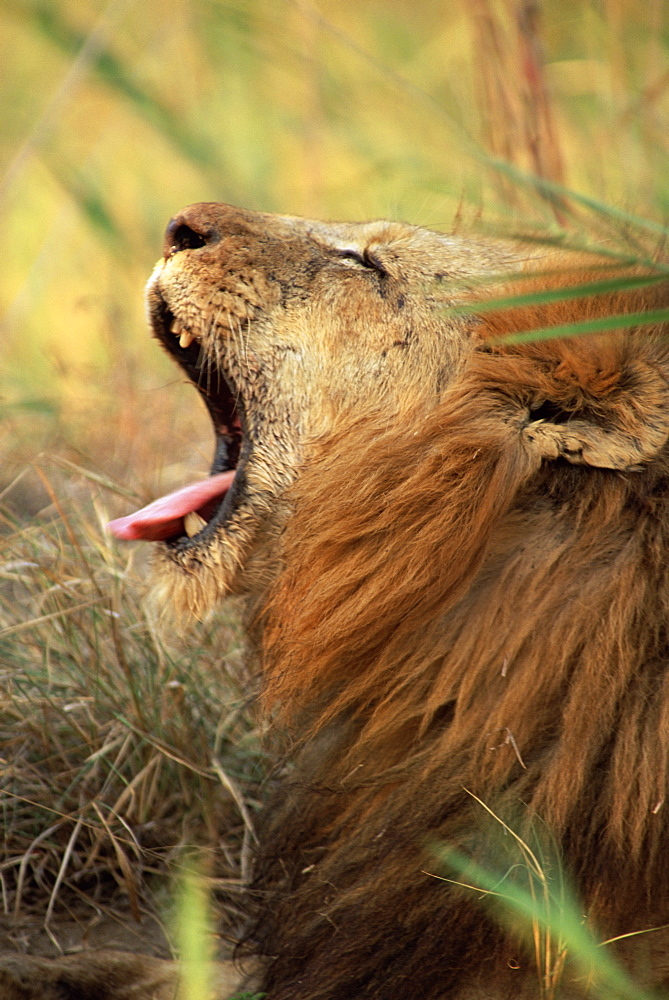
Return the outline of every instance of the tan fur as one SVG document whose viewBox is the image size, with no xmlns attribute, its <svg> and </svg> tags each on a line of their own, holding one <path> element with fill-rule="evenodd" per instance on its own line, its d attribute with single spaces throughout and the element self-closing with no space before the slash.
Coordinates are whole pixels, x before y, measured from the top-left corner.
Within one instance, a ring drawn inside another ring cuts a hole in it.
<svg viewBox="0 0 669 1000">
<path fill-rule="evenodd" d="M 586 995 L 588 972 L 569 964 L 540 968 L 531 928 L 494 910 L 477 894 L 432 877 L 453 874 L 442 854 L 447 844 L 504 878 L 523 880 L 524 862 L 502 820 L 535 847 L 556 885 L 563 870 L 595 935 L 613 936 L 669 924 L 669 679 L 669 341 L 664 324 L 524 344 L 504 340 L 516 332 L 662 307 L 669 301 L 667 283 L 597 294 L 572 294 L 573 287 L 633 274 L 603 258 L 493 241 L 459 239 L 395 223 L 328 224 L 249 213 L 219 205 L 196 205 L 182 213 L 148 290 L 153 312 L 162 304 L 199 338 L 212 380 L 223 372 L 242 398 L 251 448 L 243 491 L 229 519 L 197 543 L 160 547 L 159 592 L 199 615 L 230 589 L 249 593 L 266 681 L 263 698 L 286 762 L 265 812 L 250 908 L 249 945 L 260 954 L 269 1000 L 406 1000 L 473 1000 Z M 617 953 L 643 985 L 669 986 L 669 934 L 660 930 L 621 943 Z M 480 300 L 563 288 L 560 302 L 489 309 Z"/>
<path fill-rule="evenodd" d="M 167 303 L 180 325 L 198 336 L 207 362 L 202 382 L 216 384 L 220 368 L 245 402 L 247 435 L 256 442 L 247 473 L 249 488 L 238 509 L 219 534 L 219 543 L 199 552 L 158 552 L 157 604 L 185 608 L 199 617 L 228 591 L 257 592 L 277 573 L 276 538 L 288 512 L 283 496 L 294 479 L 308 443 L 325 436 L 350 409 L 383 411 L 396 418 L 421 399 L 428 410 L 461 361 L 469 321 L 452 317 L 446 326 L 463 337 L 444 337 L 444 310 L 470 293 L 480 280 L 482 267 L 494 272 L 516 266 L 510 246 L 459 240 L 398 223 L 332 224 L 246 212 L 221 205 L 194 205 L 177 218 L 180 223 L 211 234 L 211 243 L 197 251 L 169 254 L 157 266 L 148 288 L 149 308 L 159 298 Z M 350 250 L 366 251 L 383 262 L 385 279 L 341 254 Z"/>
</svg>

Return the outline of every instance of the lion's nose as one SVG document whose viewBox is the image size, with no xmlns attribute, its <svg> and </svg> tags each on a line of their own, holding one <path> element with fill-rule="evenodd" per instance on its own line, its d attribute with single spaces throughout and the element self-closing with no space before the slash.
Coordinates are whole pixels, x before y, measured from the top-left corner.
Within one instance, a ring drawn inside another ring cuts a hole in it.
<svg viewBox="0 0 669 1000">
<path fill-rule="evenodd" d="M 163 247 L 164 257 L 168 258 L 181 251 L 200 248 L 218 242 L 220 236 L 217 230 L 211 224 L 211 220 L 206 218 L 206 215 L 187 210 L 173 217 L 166 228 Z"/>
</svg>

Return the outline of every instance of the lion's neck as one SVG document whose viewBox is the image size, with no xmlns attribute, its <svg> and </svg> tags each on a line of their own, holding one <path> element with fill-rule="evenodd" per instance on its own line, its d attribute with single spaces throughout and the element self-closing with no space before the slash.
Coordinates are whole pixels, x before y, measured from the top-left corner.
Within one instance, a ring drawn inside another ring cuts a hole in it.
<svg viewBox="0 0 669 1000">
<path fill-rule="evenodd" d="M 668 545 L 657 520 L 606 472 L 598 484 L 589 473 L 590 491 L 576 510 L 567 497 L 546 496 L 543 505 L 526 507 L 521 496 L 502 518 L 464 595 L 426 622 L 418 611 L 415 630 L 400 579 L 393 602 L 392 580 L 378 599 L 386 614 L 395 612 L 375 643 L 364 643 L 352 609 L 348 628 L 330 629 L 325 610 L 320 607 L 326 644 L 317 629 L 300 634 L 300 614 L 288 598 L 282 603 L 286 616 L 272 624 L 268 656 L 279 653 L 275 692 L 299 686 L 297 725 L 310 734 L 327 729 L 330 744 L 341 719 L 347 719 L 335 765 L 342 781 L 364 768 L 364 782 L 384 781 L 403 764 L 407 746 L 421 747 L 411 754 L 412 767 L 428 778 L 434 772 L 485 799 L 514 796 L 542 818 L 557 835 L 567 834 L 575 817 L 591 812 L 593 826 L 618 850 L 637 854 L 657 850 L 669 767 L 669 687 L 665 668 L 667 628 L 669 624 L 669 578 L 663 554 Z M 361 567 L 347 574 L 344 556 L 338 591 L 333 616 L 360 603 Z M 301 579 L 309 592 L 303 611 L 317 598 L 318 581 Z M 451 772 L 444 776 L 444 761 L 452 761 Z M 652 761 L 648 759 L 648 745 L 657 748 Z M 442 557 L 457 564 L 458 552 Z"/>
<path fill-rule="evenodd" d="M 463 881 L 442 852 L 449 843 L 501 881 L 514 871 L 527 891 L 527 845 L 555 881 L 562 869 L 593 924 L 607 937 L 668 923 L 669 876 L 662 846 L 666 839 L 664 791 L 669 780 L 669 683 L 666 669 L 669 610 L 665 483 L 575 469 L 561 478 L 558 494 L 540 469 L 519 468 L 493 452 L 468 449 L 478 490 L 476 509 L 457 493 L 457 437 L 449 438 L 455 493 L 434 494 L 421 475 L 387 504 L 373 479 L 341 518 L 342 496 L 328 506 L 327 481 L 319 492 L 319 468 L 286 540 L 287 568 L 266 609 L 265 661 L 268 697 L 296 734 L 296 780 L 269 809 L 265 853 L 258 869 L 258 884 L 270 892 L 281 866 L 297 893 L 280 915 L 286 939 L 300 933 L 297 919 L 328 907 L 330 886 L 342 886 L 334 913 L 342 926 L 353 919 L 370 929 L 363 953 L 376 955 L 392 947 L 393 931 L 380 918 L 378 900 L 393 894 L 387 912 L 398 913 L 409 899 L 425 917 L 426 941 L 437 911 L 445 933 L 436 936 L 439 963 L 467 969 L 467 955 L 498 954 L 500 975 L 517 952 L 481 908 L 481 892 L 464 897 L 439 880 L 416 880 L 421 870 Z M 405 516 L 416 526 L 413 534 L 386 522 Z M 648 947 L 666 949 L 666 935 L 655 933 Z M 312 946 L 295 938 L 303 955 Z M 444 512 L 443 496 L 455 497 Z M 467 871 L 464 882 L 480 885 Z"/>
</svg>

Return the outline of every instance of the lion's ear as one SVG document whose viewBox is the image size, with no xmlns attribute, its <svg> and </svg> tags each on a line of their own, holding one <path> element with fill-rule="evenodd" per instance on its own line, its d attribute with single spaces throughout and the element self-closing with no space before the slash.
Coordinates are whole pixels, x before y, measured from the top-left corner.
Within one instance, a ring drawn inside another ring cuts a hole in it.
<svg viewBox="0 0 669 1000">
<path fill-rule="evenodd" d="M 538 449 L 544 459 L 563 458 L 571 463 L 615 470 L 635 471 L 654 458 L 667 439 L 669 432 L 669 426 L 642 426 L 639 433 L 627 433 L 577 419 L 562 424 L 540 421 L 532 422 L 524 428 L 524 437 L 532 447 Z"/>
<path fill-rule="evenodd" d="M 571 463 L 621 471 L 636 471 L 655 458 L 669 438 L 669 386 L 663 373 L 646 368 L 641 379 L 634 379 L 634 386 L 591 401 L 592 405 L 576 411 L 571 407 L 563 412 L 559 403 L 551 401 L 530 412 L 522 432 L 527 445 L 548 460 L 561 458 Z M 551 415 L 544 420 L 539 415 L 548 411 Z"/>
</svg>

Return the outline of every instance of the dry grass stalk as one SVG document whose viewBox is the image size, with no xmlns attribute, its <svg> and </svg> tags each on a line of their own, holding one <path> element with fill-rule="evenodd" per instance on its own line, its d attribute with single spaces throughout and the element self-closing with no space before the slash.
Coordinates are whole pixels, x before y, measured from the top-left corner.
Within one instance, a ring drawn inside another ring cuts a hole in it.
<svg viewBox="0 0 669 1000">
<path fill-rule="evenodd" d="M 538 0 L 474 0 L 466 5 L 472 24 L 480 108 L 485 146 L 492 155 L 531 173 L 542 179 L 561 184 L 564 180 L 563 158 L 554 110 L 546 80 L 541 29 L 540 5 Z M 501 188 L 501 195 L 507 204 L 523 207 L 523 191 L 503 176 L 496 179 Z M 558 222 L 564 223 L 564 215 L 559 199 L 551 198 L 552 209 Z"/>
</svg>

